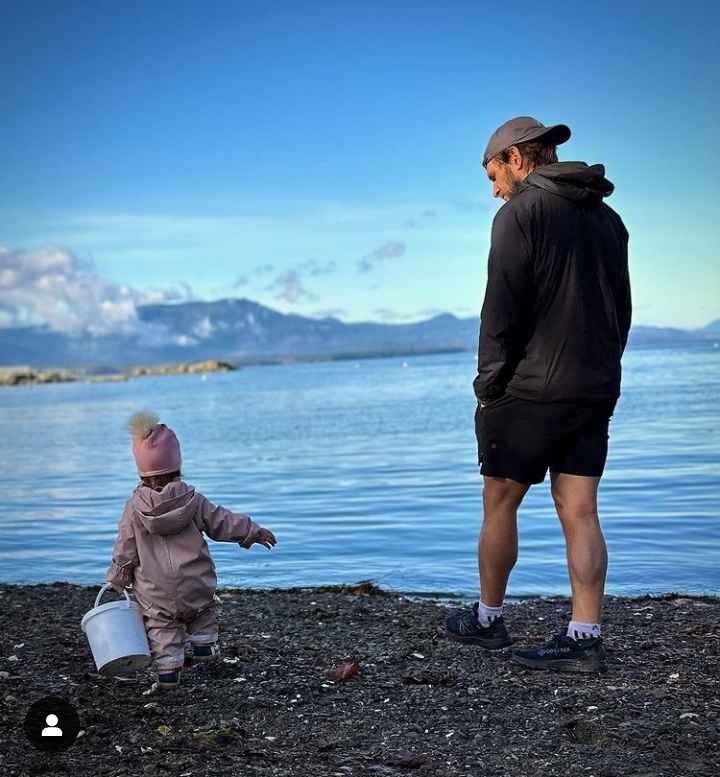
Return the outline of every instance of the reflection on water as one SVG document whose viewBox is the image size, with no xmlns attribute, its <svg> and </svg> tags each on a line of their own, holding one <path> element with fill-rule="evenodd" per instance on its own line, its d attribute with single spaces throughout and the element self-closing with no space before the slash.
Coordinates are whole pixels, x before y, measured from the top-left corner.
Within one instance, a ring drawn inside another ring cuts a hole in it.
<svg viewBox="0 0 720 777">
<path fill-rule="evenodd" d="M 127 418 L 139 408 L 154 408 L 178 433 L 183 449 L 185 477 L 212 500 L 252 514 L 276 533 L 280 543 L 272 553 L 258 546 L 247 552 L 232 544 L 211 543 L 222 584 L 265 586 L 311 585 L 371 578 L 388 587 L 403 590 L 472 592 L 476 589 L 475 544 L 481 516 L 481 492 L 473 433 L 473 354 L 248 368 L 229 374 L 142 379 L 118 384 L 63 384 L 0 391 L 0 579 L 11 582 L 65 580 L 86 583 L 102 582 L 122 506 L 136 483 L 126 427 Z M 610 553 L 608 592 L 618 594 L 669 591 L 720 593 L 720 467 L 718 455 L 720 353 L 707 345 L 689 351 L 635 350 L 625 356 L 623 394 L 612 422 L 609 460 L 600 495 L 600 509 Z M 567 593 L 564 547 L 546 483 L 532 488 L 520 512 L 520 559 L 511 581 L 511 595 Z"/>
</svg>

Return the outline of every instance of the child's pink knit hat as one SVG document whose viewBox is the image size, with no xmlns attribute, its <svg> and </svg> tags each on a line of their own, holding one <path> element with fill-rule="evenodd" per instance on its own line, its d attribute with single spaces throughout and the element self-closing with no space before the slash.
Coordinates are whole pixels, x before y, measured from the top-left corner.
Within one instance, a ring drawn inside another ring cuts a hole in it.
<svg viewBox="0 0 720 777">
<path fill-rule="evenodd" d="M 164 424 L 160 424 L 158 416 L 154 413 L 140 412 L 132 416 L 128 424 L 132 437 L 132 448 L 138 471 L 141 477 L 156 476 L 181 470 L 181 455 L 179 442 L 174 432 Z"/>
</svg>

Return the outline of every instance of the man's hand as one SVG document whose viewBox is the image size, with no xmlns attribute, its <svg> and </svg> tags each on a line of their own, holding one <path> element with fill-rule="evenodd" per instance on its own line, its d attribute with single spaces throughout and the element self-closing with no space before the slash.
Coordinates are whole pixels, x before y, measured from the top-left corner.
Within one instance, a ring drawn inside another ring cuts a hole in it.
<svg viewBox="0 0 720 777">
<path fill-rule="evenodd" d="M 269 549 L 276 545 L 277 541 L 273 533 L 268 529 L 264 528 L 260 528 L 256 538 L 254 539 L 252 544 L 260 544 Z"/>
</svg>

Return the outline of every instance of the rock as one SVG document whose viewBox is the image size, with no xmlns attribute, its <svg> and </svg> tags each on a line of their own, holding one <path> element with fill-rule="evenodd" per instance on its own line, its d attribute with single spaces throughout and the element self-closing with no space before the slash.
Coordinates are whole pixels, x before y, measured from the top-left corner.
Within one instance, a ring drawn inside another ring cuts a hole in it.
<svg viewBox="0 0 720 777">
<path fill-rule="evenodd" d="M 157 376 L 184 374 L 196 374 L 214 372 L 224 372 L 236 370 L 235 366 L 228 362 L 214 359 L 210 359 L 202 362 L 169 364 L 161 365 L 141 366 L 133 368 L 128 373 L 130 377 Z"/>
<path fill-rule="evenodd" d="M 76 380 L 77 376 L 69 370 L 36 370 L 28 366 L 10 366 L 0 368 L 0 386 L 13 386 L 35 384 L 66 382 L 71 382 Z"/>
<path fill-rule="evenodd" d="M 386 761 L 386 765 L 409 769 L 417 769 L 430 763 L 431 759 L 429 755 L 424 753 L 416 753 L 405 751 L 401 751 L 388 757 Z"/>
</svg>

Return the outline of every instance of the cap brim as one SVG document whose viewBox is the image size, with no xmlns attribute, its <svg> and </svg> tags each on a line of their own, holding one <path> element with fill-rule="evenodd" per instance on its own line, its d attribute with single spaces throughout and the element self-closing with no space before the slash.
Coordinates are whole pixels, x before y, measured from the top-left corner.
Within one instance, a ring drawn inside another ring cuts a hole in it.
<svg viewBox="0 0 720 777">
<path fill-rule="evenodd" d="M 561 124 L 551 126 L 539 129 L 531 134 L 532 135 L 522 142 L 527 142 L 534 140 L 543 139 L 553 145 L 559 145 L 569 140 L 571 136 L 571 130 L 567 125 Z"/>
</svg>

